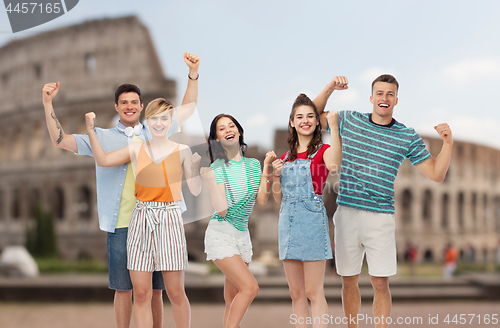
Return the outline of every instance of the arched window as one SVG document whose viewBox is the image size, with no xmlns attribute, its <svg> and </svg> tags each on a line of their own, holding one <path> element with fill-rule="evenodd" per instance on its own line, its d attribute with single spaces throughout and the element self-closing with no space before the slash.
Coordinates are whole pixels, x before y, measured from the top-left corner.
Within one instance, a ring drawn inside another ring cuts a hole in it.
<svg viewBox="0 0 500 328">
<path fill-rule="evenodd" d="M 82 219 L 90 219 L 92 211 L 91 210 L 91 193 L 89 188 L 85 186 L 83 186 L 78 189 L 77 193 L 76 202 L 74 206 L 78 217 Z"/>
<path fill-rule="evenodd" d="M 412 195 L 410 190 L 409 189 L 405 189 L 402 194 L 402 199 L 401 204 L 402 202 L 402 221 L 404 225 L 408 225 L 411 222 L 412 218 L 412 213 L 411 209 L 412 201 Z"/>
<path fill-rule="evenodd" d="M 459 192 L 458 197 L 457 208 L 458 206 L 458 214 L 457 212 L 458 218 L 458 225 L 460 229 L 463 229 L 464 227 L 464 220 L 465 214 L 464 216 L 465 201 L 465 197 L 463 192 Z"/>
<path fill-rule="evenodd" d="M 434 258 L 432 250 L 428 249 L 424 252 L 423 259 L 423 261 L 429 263 L 433 262 L 434 260 Z"/>
<path fill-rule="evenodd" d="M 36 189 L 32 189 L 29 196 L 29 216 L 30 218 L 34 218 L 35 216 L 35 212 L 36 208 L 39 204 L 40 200 L 40 194 L 38 190 Z"/>
<path fill-rule="evenodd" d="M 64 194 L 61 188 L 57 187 L 52 190 L 51 197 L 51 208 L 53 216 L 61 221 L 64 217 Z"/>
<path fill-rule="evenodd" d="M 433 202 L 433 198 L 432 191 L 427 189 L 424 193 L 423 202 L 423 212 L 422 210 L 423 216 L 423 220 L 426 221 L 432 221 Z"/>
<path fill-rule="evenodd" d="M 87 54 L 86 57 L 86 71 L 88 72 L 92 72 L 96 70 L 96 64 L 97 66 L 96 57 L 94 54 Z"/>
<path fill-rule="evenodd" d="M 448 194 L 444 194 L 442 197 L 442 207 L 441 222 L 441 226 L 444 228 L 448 228 L 449 224 L 449 198 Z"/>
<path fill-rule="evenodd" d="M 12 218 L 17 219 L 21 217 L 21 193 L 19 189 L 14 189 L 12 193 L 11 213 L 10 213 Z"/>
<path fill-rule="evenodd" d="M 4 197 L 4 193 L 2 189 L 0 189 L 0 220 L 3 220 L 4 218 L 4 212 L 5 204 Z"/>
</svg>

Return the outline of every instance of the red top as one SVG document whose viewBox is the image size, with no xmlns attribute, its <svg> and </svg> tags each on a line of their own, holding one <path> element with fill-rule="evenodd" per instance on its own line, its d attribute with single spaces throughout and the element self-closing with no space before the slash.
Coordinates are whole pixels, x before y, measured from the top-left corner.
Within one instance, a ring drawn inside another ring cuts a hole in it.
<svg viewBox="0 0 500 328">
<path fill-rule="evenodd" d="M 311 163 L 311 173 L 314 190 L 315 194 L 322 195 L 323 189 L 329 173 L 328 169 L 327 169 L 323 159 L 324 152 L 331 146 L 327 144 L 323 144 L 315 156 Z M 307 159 L 307 151 L 296 154 L 298 159 Z M 279 159 L 284 160 L 286 153 L 284 153 Z"/>
</svg>

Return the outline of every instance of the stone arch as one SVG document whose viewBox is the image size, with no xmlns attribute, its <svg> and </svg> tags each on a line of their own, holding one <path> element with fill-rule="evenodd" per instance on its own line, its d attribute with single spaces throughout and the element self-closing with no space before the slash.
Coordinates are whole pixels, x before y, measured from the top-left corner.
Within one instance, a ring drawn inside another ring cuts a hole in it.
<svg viewBox="0 0 500 328">
<path fill-rule="evenodd" d="M 5 219 L 4 214 L 4 209 L 6 205 L 4 200 L 5 194 L 3 190 L 4 189 L 0 189 L 0 220 L 4 220 Z"/>
<path fill-rule="evenodd" d="M 428 189 L 424 191 L 422 214 L 422 217 L 424 221 L 432 222 L 433 204 L 433 198 L 432 191 Z"/>
<path fill-rule="evenodd" d="M 29 202 L 28 207 L 29 205 L 29 216 L 30 218 L 34 218 L 35 216 L 36 207 L 39 205 L 40 201 L 40 193 L 38 189 L 32 189 L 29 194 Z"/>
<path fill-rule="evenodd" d="M 434 255 L 432 250 L 431 249 L 427 249 L 424 251 L 423 258 L 423 262 L 425 262 L 430 263 L 434 261 Z"/>
<path fill-rule="evenodd" d="M 402 211 L 402 216 L 401 214 L 403 226 L 404 225 L 408 225 L 411 223 L 412 217 L 412 193 L 410 189 L 405 189 L 402 193 L 401 199 Z"/>
<path fill-rule="evenodd" d="M 494 214 L 496 225 L 496 232 L 499 233 L 500 233 L 500 196 L 496 196 L 494 200 Z"/>
<path fill-rule="evenodd" d="M 91 219 L 92 213 L 91 190 L 86 186 L 80 186 L 77 191 L 76 201 L 74 205 L 78 218 L 84 219 L 88 220 Z"/>
<path fill-rule="evenodd" d="M 14 219 L 19 219 L 21 216 L 21 193 L 20 189 L 15 188 L 12 192 L 11 209 L 10 217 Z"/>
<path fill-rule="evenodd" d="M 465 209 L 465 196 L 463 191 L 458 192 L 457 201 L 457 217 L 458 225 L 459 229 L 463 231 L 465 224 L 465 217 L 464 213 Z"/>
<path fill-rule="evenodd" d="M 450 202 L 449 195 L 446 193 L 442 195 L 441 200 L 441 226 L 446 230 L 449 226 L 450 219 L 449 216 L 449 206 Z"/>
<path fill-rule="evenodd" d="M 52 190 L 51 195 L 51 210 L 54 217 L 60 220 L 64 219 L 65 200 L 64 193 L 62 189 L 58 187 L 56 187 Z"/>
</svg>

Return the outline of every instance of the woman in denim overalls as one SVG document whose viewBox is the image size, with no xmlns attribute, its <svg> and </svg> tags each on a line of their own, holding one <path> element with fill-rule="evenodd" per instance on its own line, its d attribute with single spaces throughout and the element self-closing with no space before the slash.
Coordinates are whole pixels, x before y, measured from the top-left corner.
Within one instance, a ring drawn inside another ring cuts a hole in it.
<svg viewBox="0 0 500 328">
<path fill-rule="evenodd" d="M 322 191 L 329 171 L 335 171 L 340 167 L 341 157 L 341 149 L 336 112 L 330 112 L 327 117 L 331 130 L 332 147 L 322 144 L 321 125 L 315 104 L 305 95 L 300 94 L 293 105 L 289 123 L 289 151 L 273 162 L 274 178 L 272 191 L 276 201 L 281 204 L 279 219 L 279 256 L 283 263 L 289 286 L 297 327 L 307 326 L 309 314 L 308 299 L 311 301 L 312 315 L 311 321 L 314 327 L 326 326 L 324 314 L 328 312 L 323 286 L 326 260 L 333 259 L 326 211 L 322 197 Z"/>
</svg>

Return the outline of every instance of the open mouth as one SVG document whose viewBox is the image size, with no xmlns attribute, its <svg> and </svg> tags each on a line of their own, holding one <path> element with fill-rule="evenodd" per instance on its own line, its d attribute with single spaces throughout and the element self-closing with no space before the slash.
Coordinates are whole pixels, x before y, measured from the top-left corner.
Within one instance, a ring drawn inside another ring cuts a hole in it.
<svg viewBox="0 0 500 328">
<path fill-rule="evenodd" d="M 389 108 L 389 104 L 382 103 L 378 105 L 380 108 L 384 108 L 385 109 Z"/>
<path fill-rule="evenodd" d="M 125 112 L 123 113 L 127 116 L 131 116 L 135 115 L 135 112 Z"/>
<path fill-rule="evenodd" d="M 164 130 L 164 128 L 156 128 L 155 126 L 154 130 L 160 132 Z"/>
<path fill-rule="evenodd" d="M 225 140 L 234 140 L 235 136 L 234 134 L 229 134 L 231 135 L 227 135 L 225 138 Z"/>
<path fill-rule="evenodd" d="M 300 126 L 301 128 L 302 129 L 307 130 L 311 128 L 311 125 L 309 124 L 304 124 Z"/>
</svg>

